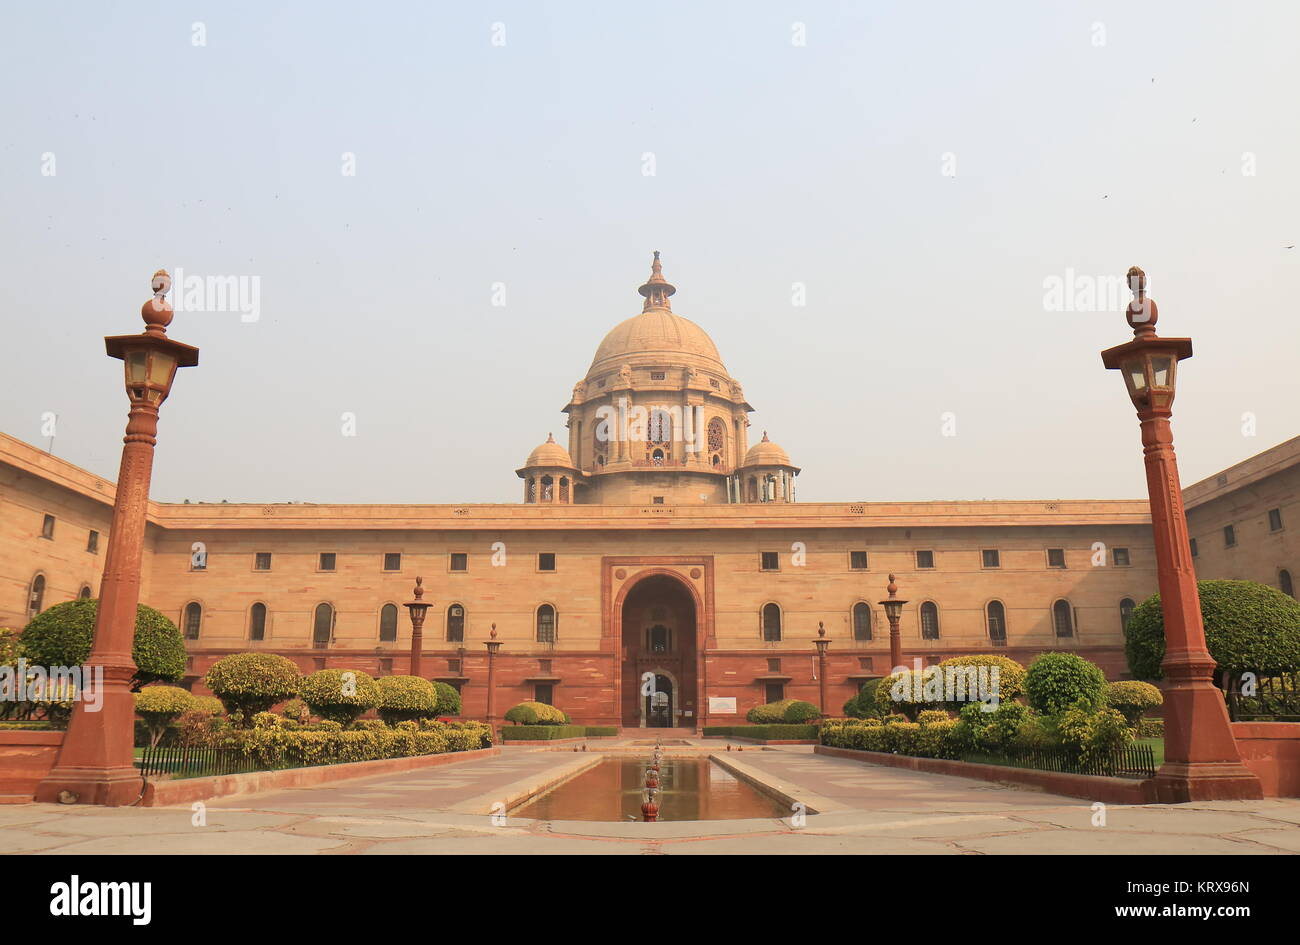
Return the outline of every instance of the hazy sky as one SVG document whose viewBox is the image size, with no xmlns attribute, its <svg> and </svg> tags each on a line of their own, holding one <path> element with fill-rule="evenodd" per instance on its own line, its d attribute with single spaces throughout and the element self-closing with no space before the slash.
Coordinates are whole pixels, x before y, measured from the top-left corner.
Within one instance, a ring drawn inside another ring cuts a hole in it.
<svg viewBox="0 0 1300 945">
<path fill-rule="evenodd" d="M 56 455 L 115 478 L 126 411 L 119 363 L 105 357 L 101 336 L 136 331 L 154 269 L 259 280 L 260 317 L 246 322 L 238 311 L 178 313 L 170 334 L 203 350 L 163 408 L 153 494 L 164 501 L 517 502 L 515 469 L 550 430 L 565 443 L 563 406 L 607 329 L 638 311 L 652 250 L 661 249 L 675 309 L 708 330 L 755 409 L 751 442 L 767 429 L 801 467 L 801 501 L 1144 496 L 1139 429 L 1117 373 L 1104 371 L 1098 351 L 1132 337 L 1118 310 L 1048 311 L 1046 280 L 1117 278 L 1133 263 L 1149 271 L 1163 334 L 1192 336 L 1197 354 L 1182 371 L 1174 428 L 1185 484 L 1300 433 L 1300 181 L 1298 3 L 746 3 L 7 3 L 0 14 L 0 300 L 6 338 L 0 429 L 43 447 L 42 414 L 57 413 Z M 356 414 L 356 437 L 342 436 L 343 413 Z"/>
</svg>

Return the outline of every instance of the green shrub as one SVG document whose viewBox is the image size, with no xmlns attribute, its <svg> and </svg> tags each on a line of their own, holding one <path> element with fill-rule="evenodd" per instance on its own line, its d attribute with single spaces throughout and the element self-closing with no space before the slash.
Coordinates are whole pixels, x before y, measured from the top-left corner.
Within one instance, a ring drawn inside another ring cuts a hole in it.
<svg viewBox="0 0 1300 945">
<path fill-rule="evenodd" d="M 923 726 L 938 722 L 945 722 L 950 720 L 948 713 L 942 710 L 923 710 L 918 715 L 917 722 Z"/>
<path fill-rule="evenodd" d="M 1219 670 L 1237 674 L 1249 671 L 1262 675 L 1275 675 L 1300 671 L 1300 602 L 1270 586 L 1250 581 L 1213 580 L 1197 582 L 1207 647 Z M 1125 627 L 1126 655 L 1131 673 L 1140 679 L 1162 679 L 1161 663 L 1165 654 L 1164 627 L 1159 595 L 1155 594 L 1137 606 Z"/>
<path fill-rule="evenodd" d="M 505 713 L 504 719 L 517 725 L 565 725 L 567 717 L 564 713 L 552 706 L 540 702 L 528 701 L 514 706 Z"/>
<path fill-rule="evenodd" d="M 134 696 L 136 713 L 144 719 L 149 732 L 151 747 L 157 746 L 169 724 L 193 707 L 194 697 L 186 690 L 176 687 L 161 685 L 152 685 L 144 688 Z"/>
<path fill-rule="evenodd" d="M 538 724 L 531 724 L 522 723 L 501 728 L 501 736 L 503 741 L 536 740 L 551 740 L 586 737 L 586 728 L 582 726 L 565 725 L 552 723 Z"/>
<path fill-rule="evenodd" d="M 382 677 L 376 682 L 379 690 L 378 710 L 380 717 L 391 726 L 401 721 L 435 717 L 437 713 L 437 693 L 431 681 L 416 676 L 400 675 Z"/>
<path fill-rule="evenodd" d="M 1021 728 L 1022 723 L 1032 715 L 1031 710 L 1019 702 L 1002 702 L 994 711 L 985 711 L 983 705 L 978 703 L 967 704 L 961 711 L 958 722 L 953 731 L 954 742 L 965 752 L 1002 753 L 1009 747 Z"/>
<path fill-rule="evenodd" d="M 992 668 L 998 670 L 995 695 L 999 701 L 1010 701 L 1023 697 L 1026 670 L 1023 665 L 1007 657 L 995 654 L 979 654 L 951 658 L 941 661 L 938 666 L 945 674 L 952 670 L 960 670 L 965 667 L 973 667 L 978 671 L 982 667 L 989 667 L 990 671 L 988 675 L 989 683 L 992 684 Z M 964 700 L 947 702 L 946 706 L 950 711 L 959 712 L 964 705 L 972 699 L 968 698 Z"/>
<path fill-rule="evenodd" d="M 460 694 L 454 687 L 447 683 L 439 681 L 433 681 L 437 699 L 436 715 L 440 717 L 447 716 L 459 716 L 462 711 L 462 702 Z"/>
<path fill-rule="evenodd" d="M 785 710 L 781 721 L 785 724 L 805 724 L 821 717 L 821 710 L 816 706 L 806 701 L 796 700 L 791 700 Z"/>
<path fill-rule="evenodd" d="M 1137 728 L 1142 715 L 1147 710 L 1164 704 L 1160 689 L 1149 683 L 1133 680 L 1122 680 L 1106 684 L 1105 693 L 1107 704 L 1123 714 L 1130 727 Z"/>
<path fill-rule="evenodd" d="M 819 727 L 811 724 L 790 724 L 777 723 L 767 724 L 724 726 L 706 726 L 702 732 L 707 735 L 752 739 L 762 741 L 804 741 L 817 740 L 819 733 Z"/>
<path fill-rule="evenodd" d="M 461 736 L 450 738 L 444 730 L 407 731 L 394 729 L 342 731 L 338 723 L 327 721 L 309 730 L 290 731 L 280 725 L 229 731 L 215 739 L 217 746 L 237 749 L 258 767 L 269 769 L 327 764 L 350 763 L 388 758 L 418 756 L 465 749 L 471 740 Z"/>
<path fill-rule="evenodd" d="M 284 657 L 267 653 L 238 653 L 221 658 L 210 667 L 203 682 L 219 698 L 234 722 L 242 726 L 251 725 L 251 716 L 268 710 L 276 704 L 297 694 L 301 678 L 295 665 Z M 238 721 L 233 717 L 240 712 Z"/>
<path fill-rule="evenodd" d="M 352 730 L 367 731 L 374 731 L 385 732 L 391 728 L 387 723 L 380 719 L 362 719 L 353 723 Z"/>
<path fill-rule="evenodd" d="M 874 693 L 878 713 L 883 716 L 901 712 L 909 721 L 914 721 L 922 710 L 944 709 L 946 705 L 941 694 L 938 699 L 930 698 L 934 695 L 937 666 L 923 668 L 919 673 L 915 670 L 905 670 L 881 679 Z"/>
<path fill-rule="evenodd" d="M 845 715 L 854 718 L 868 718 L 880 716 L 880 710 L 876 702 L 876 692 L 883 679 L 872 679 L 865 682 L 858 693 L 845 703 L 843 709 Z"/>
<path fill-rule="evenodd" d="M 214 696 L 194 696 L 191 710 L 194 711 L 204 712 L 211 716 L 218 716 L 224 714 L 225 709 L 220 700 Z"/>
<path fill-rule="evenodd" d="M 1164 719 L 1160 718 L 1141 718 L 1139 722 L 1137 734 L 1139 738 L 1163 738 L 1165 733 Z"/>
<path fill-rule="evenodd" d="M 45 667 L 84 665 L 90 654 L 98 601 L 87 598 L 57 603 L 34 617 L 24 629 L 21 638 L 24 654 L 30 663 Z M 132 652 L 137 668 L 131 687 L 137 689 L 152 681 L 178 682 L 184 674 L 186 655 L 182 636 L 175 624 L 159 611 L 144 605 L 138 605 Z"/>
<path fill-rule="evenodd" d="M 380 690 L 374 679 L 366 673 L 356 670 L 321 669 L 302 679 L 299 691 L 301 697 L 315 714 L 325 719 L 336 721 L 346 728 L 361 715 L 378 705 Z"/>
<path fill-rule="evenodd" d="M 426 726 L 442 725 L 447 732 L 465 732 L 472 733 L 476 742 L 474 748 L 487 748 L 493 745 L 493 728 L 485 723 L 472 720 L 459 720 L 446 723 L 421 721 L 421 730 L 425 730 Z M 587 731 L 589 735 L 593 733 L 592 729 L 588 727 Z M 617 730 L 610 729 L 611 733 Z"/>
<path fill-rule="evenodd" d="M 1048 651 L 1040 654 L 1029 667 L 1025 679 L 1025 690 L 1031 707 L 1043 714 L 1057 714 L 1082 701 L 1089 710 L 1099 709 L 1105 705 L 1105 676 L 1096 665 L 1071 652 L 1061 651 Z"/>
<path fill-rule="evenodd" d="M 1121 713 L 1114 709 L 1106 708 L 1091 712 L 1082 703 L 1066 710 L 1060 717 L 1058 730 L 1062 747 L 1077 755 L 1082 765 L 1093 765 L 1105 760 L 1112 752 L 1129 744 L 1134 740 L 1134 734 Z"/>
<path fill-rule="evenodd" d="M 293 698 L 284 703 L 280 711 L 285 718 L 290 719 L 300 724 L 306 724 L 309 720 L 311 712 L 307 703 L 302 698 Z"/>
</svg>

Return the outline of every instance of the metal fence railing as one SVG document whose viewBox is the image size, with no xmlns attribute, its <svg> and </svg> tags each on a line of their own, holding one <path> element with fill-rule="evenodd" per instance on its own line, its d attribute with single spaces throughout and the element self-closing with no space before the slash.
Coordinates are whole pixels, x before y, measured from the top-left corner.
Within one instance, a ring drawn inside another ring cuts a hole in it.
<svg viewBox="0 0 1300 945">
<path fill-rule="evenodd" d="M 1232 721 L 1267 721 L 1300 722 L 1300 674 L 1295 673 L 1272 676 L 1250 673 L 1224 675 L 1223 683 L 1226 701 Z"/>
<path fill-rule="evenodd" d="M 1153 778 L 1157 769 L 1152 745 L 1132 744 L 1101 755 L 1093 756 L 1086 761 L 1074 753 L 1061 748 L 1023 749 L 1009 749 L 1000 757 L 1009 765 L 1053 772 L 1133 778 Z M 981 759 L 971 758 L 975 762 Z"/>
<path fill-rule="evenodd" d="M 263 769 L 239 749 L 172 745 L 145 747 L 136 765 L 144 778 L 168 776 L 175 778 L 189 778 L 244 773 Z"/>
</svg>

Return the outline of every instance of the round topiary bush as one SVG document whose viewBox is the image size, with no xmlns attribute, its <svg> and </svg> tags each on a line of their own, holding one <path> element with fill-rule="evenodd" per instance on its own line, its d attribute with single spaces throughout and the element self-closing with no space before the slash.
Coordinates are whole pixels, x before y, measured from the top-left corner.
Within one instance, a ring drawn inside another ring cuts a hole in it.
<svg viewBox="0 0 1300 945">
<path fill-rule="evenodd" d="M 1105 706 L 1105 678 L 1101 670 L 1094 664 L 1073 653 L 1061 651 L 1053 651 L 1040 654 L 1029 667 L 1025 679 L 1025 690 L 1031 707 L 1044 714 L 1054 714 L 1063 711 L 1081 701 L 1088 711 L 1095 711 Z"/>
<path fill-rule="evenodd" d="M 221 658 L 210 667 L 203 682 L 220 700 L 232 717 L 239 713 L 238 723 L 243 727 L 251 727 L 253 715 L 268 710 L 276 704 L 297 695 L 302 679 L 295 664 L 284 657 L 266 653 L 238 653 Z"/>
<path fill-rule="evenodd" d="M 929 666 L 919 672 L 915 670 L 904 670 L 884 678 L 878 682 L 874 695 L 877 711 L 880 716 L 886 717 L 894 713 L 902 713 L 910 721 L 914 721 L 921 711 L 929 709 L 943 709 L 947 706 L 942 699 L 942 682 L 936 666 Z M 935 694 L 936 679 L 940 680 L 938 686 L 939 698 L 935 700 L 928 697 Z"/>
<path fill-rule="evenodd" d="M 306 724 L 310 719 L 311 711 L 307 703 L 302 698 L 293 698 L 284 703 L 280 711 L 282 716 L 300 724 Z"/>
<path fill-rule="evenodd" d="M 796 700 L 791 700 L 785 709 L 782 720 L 783 724 L 806 724 L 822 716 L 818 707 L 806 701 Z"/>
<path fill-rule="evenodd" d="M 564 713 L 552 706 L 540 702 L 530 701 L 518 704 L 507 711 L 504 717 L 506 721 L 522 725 L 564 725 L 567 717 Z"/>
<path fill-rule="evenodd" d="M 167 727 L 184 713 L 192 709 L 195 701 L 191 693 L 181 688 L 163 685 L 146 686 L 134 695 L 135 711 L 144 719 L 150 735 L 150 747 L 156 746 L 166 731 Z"/>
<path fill-rule="evenodd" d="M 323 669 L 313 673 L 302 680 L 299 690 L 299 695 L 315 714 L 325 719 L 336 721 L 346 728 L 361 715 L 379 704 L 380 691 L 374 679 L 366 673 L 357 670 Z"/>
<path fill-rule="evenodd" d="M 22 631 L 21 641 L 24 654 L 31 664 L 47 667 L 70 667 L 83 665 L 90 655 L 98 601 L 87 598 L 55 604 L 32 619 Z M 138 668 L 131 685 L 134 691 L 153 681 L 178 682 L 184 674 L 186 656 L 183 638 L 177 626 L 162 613 L 144 605 L 138 605 L 132 657 Z"/>
<path fill-rule="evenodd" d="M 462 711 L 462 702 L 460 694 L 454 687 L 447 683 L 439 681 L 433 682 L 437 697 L 436 715 L 440 717 L 447 716 L 459 716 Z"/>
<path fill-rule="evenodd" d="M 1007 657 L 995 654 L 979 654 L 945 659 L 938 664 L 940 670 L 946 673 L 966 667 L 974 667 L 981 686 L 986 677 L 992 687 L 992 669 L 997 668 L 996 696 L 999 701 L 1011 701 L 1023 696 L 1026 670 L 1023 665 Z M 963 705 L 972 699 L 956 701 L 946 704 L 951 711 L 960 711 Z M 989 668 L 986 676 L 982 671 L 984 667 Z"/>
<path fill-rule="evenodd" d="M 1130 727 L 1137 728 L 1142 715 L 1146 710 L 1163 704 L 1163 698 L 1159 689 L 1150 683 L 1134 680 L 1122 680 L 1106 684 L 1105 693 L 1107 704 L 1123 714 Z"/>
<path fill-rule="evenodd" d="M 1197 582 L 1207 646 L 1219 669 L 1235 675 L 1245 672 L 1253 672 L 1266 676 L 1300 671 L 1300 602 L 1270 586 L 1250 581 L 1213 580 Z M 1140 679 L 1161 679 L 1161 664 L 1165 654 L 1165 640 L 1160 598 L 1156 593 L 1135 608 L 1125 628 L 1125 650 L 1130 672 Z"/>
<path fill-rule="evenodd" d="M 379 693 L 378 709 L 380 717 L 391 726 L 403 721 L 435 717 L 437 710 L 437 694 L 432 682 L 421 677 L 406 675 L 381 677 L 377 682 Z"/>
<path fill-rule="evenodd" d="M 192 696 L 192 707 L 187 711 L 196 711 L 205 713 L 210 716 L 219 716 L 225 713 L 225 708 L 219 699 L 213 696 Z"/>
</svg>

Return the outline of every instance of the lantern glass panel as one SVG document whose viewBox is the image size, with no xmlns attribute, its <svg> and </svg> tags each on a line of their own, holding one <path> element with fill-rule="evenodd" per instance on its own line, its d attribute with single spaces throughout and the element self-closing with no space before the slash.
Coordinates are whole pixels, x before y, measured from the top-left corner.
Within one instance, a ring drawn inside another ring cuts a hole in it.
<svg viewBox="0 0 1300 945">
<path fill-rule="evenodd" d="M 138 385 L 144 383 L 146 379 L 148 355 L 145 350 L 135 350 L 128 352 L 125 362 L 127 385 Z"/>
<path fill-rule="evenodd" d="M 1140 391 L 1145 390 L 1146 386 L 1145 364 L 1141 361 L 1132 361 L 1123 364 L 1123 371 L 1131 389 L 1135 391 Z"/>
<path fill-rule="evenodd" d="M 1152 387 L 1166 389 L 1173 387 L 1173 359 L 1166 356 L 1152 358 Z"/>
<path fill-rule="evenodd" d="M 150 384 L 165 388 L 169 385 L 176 365 L 175 357 L 171 353 L 163 351 L 154 351 L 150 360 L 148 380 Z"/>
</svg>

